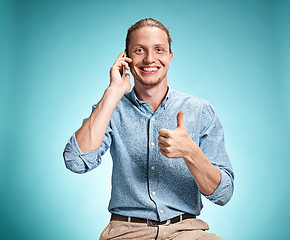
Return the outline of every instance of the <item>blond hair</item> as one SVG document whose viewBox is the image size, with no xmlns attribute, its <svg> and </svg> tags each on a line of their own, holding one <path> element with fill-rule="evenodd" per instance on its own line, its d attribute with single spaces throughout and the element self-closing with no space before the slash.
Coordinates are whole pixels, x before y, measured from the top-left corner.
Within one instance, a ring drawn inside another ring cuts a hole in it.
<svg viewBox="0 0 290 240">
<path fill-rule="evenodd" d="M 160 28 L 160 29 L 165 31 L 167 35 L 168 39 L 169 46 L 169 50 L 171 53 L 171 43 L 172 41 L 170 36 L 169 31 L 162 23 L 154 19 L 150 18 L 146 18 L 137 22 L 129 28 L 127 33 L 126 40 L 126 53 L 128 57 L 128 49 L 130 41 L 130 37 L 132 32 L 143 27 L 147 26 Z"/>
</svg>

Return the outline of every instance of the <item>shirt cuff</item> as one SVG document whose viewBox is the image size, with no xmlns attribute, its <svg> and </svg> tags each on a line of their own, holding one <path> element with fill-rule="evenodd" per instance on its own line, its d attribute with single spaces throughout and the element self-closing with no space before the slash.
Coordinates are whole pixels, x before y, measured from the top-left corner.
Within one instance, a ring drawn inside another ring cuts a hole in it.
<svg viewBox="0 0 290 240">
<path fill-rule="evenodd" d="M 205 197 L 214 203 L 222 206 L 226 204 L 230 199 L 232 195 L 233 191 L 232 187 L 233 185 L 230 177 L 227 173 L 220 169 L 221 178 L 220 182 L 218 186 L 214 192 L 210 195 L 204 195 Z"/>
<path fill-rule="evenodd" d="M 90 152 L 84 153 L 80 150 L 80 149 L 74 133 L 72 137 L 72 146 L 77 152 L 79 156 L 90 170 L 100 165 L 101 161 L 101 154 L 99 149 Z"/>
</svg>

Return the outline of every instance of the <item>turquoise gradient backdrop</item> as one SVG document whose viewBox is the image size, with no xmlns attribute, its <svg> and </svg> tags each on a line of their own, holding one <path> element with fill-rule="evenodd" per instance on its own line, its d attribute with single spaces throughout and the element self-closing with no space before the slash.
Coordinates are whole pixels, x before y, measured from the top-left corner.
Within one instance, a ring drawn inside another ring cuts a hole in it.
<svg viewBox="0 0 290 240">
<path fill-rule="evenodd" d="M 214 105 L 225 130 L 226 147 L 235 171 L 235 191 L 232 200 L 224 207 L 217 206 L 204 199 L 205 207 L 200 217 L 209 223 L 211 231 L 228 239 L 238 240 L 251 239 L 286 239 L 289 234 L 289 143 L 290 76 L 289 71 L 290 42 L 289 27 L 290 6 L 289 1 L 252 0 L 240 1 L 221 0 L 165 1 L 137 1 L 39 0 L 0 0 L 0 59 L 1 140 L 1 205 L 1 239 L 58 240 L 96 240 L 110 219 L 107 209 L 110 194 L 111 160 L 109 154 L 105 155 L 102 165 L 93 171 L 83 175 L 74 174 L 65 168 L 62 157 L 62 151 L 68 139 L 90 113 L 91 105 L 99 101 L 109 82 L 109 70 L 119 53 L 123 50 L 126 31 L 136 21 L 146 17 L 156 18 L 168 27 L 172 35 L 174 58 L 168 76 L 171 88 L 207 99 Z"/>
</svg>

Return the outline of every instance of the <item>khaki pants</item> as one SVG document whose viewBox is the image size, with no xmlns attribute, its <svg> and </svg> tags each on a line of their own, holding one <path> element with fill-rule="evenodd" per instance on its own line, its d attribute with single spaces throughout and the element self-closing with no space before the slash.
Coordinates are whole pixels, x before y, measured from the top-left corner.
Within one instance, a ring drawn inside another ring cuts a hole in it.
<svg viewBox="0 0 290 240">
<path fill-rule="evenodd" d="M 187 219 L 177 223 L 171 224 L 167 226 L 159 225 L 161 226 L 147 226 L 147 223 L 138 223 L 132 222 L 118 221 L 112 220 L 106 227 L 103 231 L 100 237 L 100 240 L 136 240 L 193 240 L 197 239 L 202 240 L 222 240 L 224 239 L 213 234 L 204 231 L 209 229 L 208 224 L 203 221 L 199 219 Z"/>
</svg>

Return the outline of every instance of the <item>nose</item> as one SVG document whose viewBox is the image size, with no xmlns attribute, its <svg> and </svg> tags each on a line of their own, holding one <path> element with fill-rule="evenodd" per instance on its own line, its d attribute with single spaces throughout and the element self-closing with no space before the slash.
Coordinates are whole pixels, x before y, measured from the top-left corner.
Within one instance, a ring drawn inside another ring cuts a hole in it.
<svg viewBox="0 0 290 240">
<path fill-rule="evenodd" d="M 152 51 L 148 51 L 146 54 L 145 59 L 144 57 L 144 62 L 147 63 L 154 63 L 155 61 L 154 53 Z"/>
</svg>

